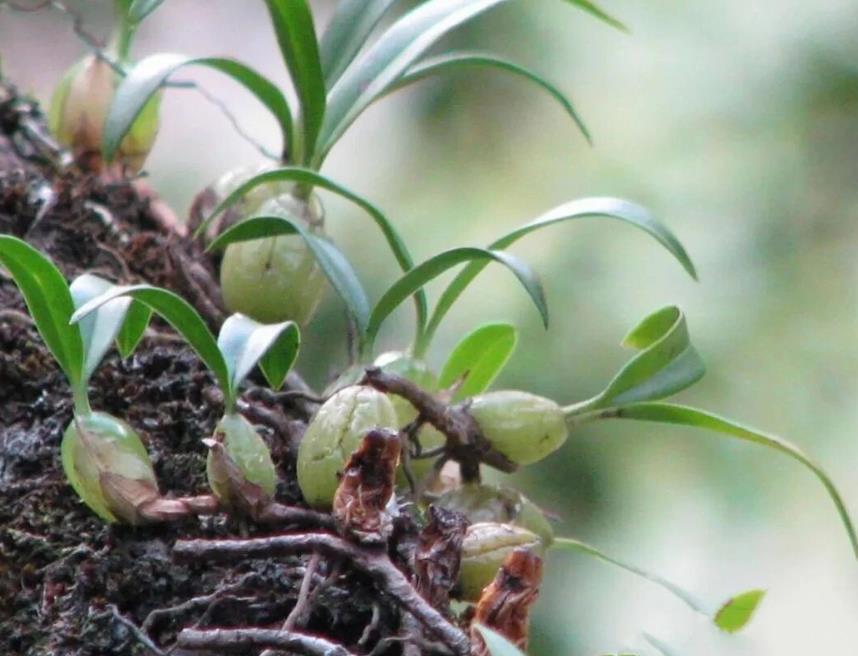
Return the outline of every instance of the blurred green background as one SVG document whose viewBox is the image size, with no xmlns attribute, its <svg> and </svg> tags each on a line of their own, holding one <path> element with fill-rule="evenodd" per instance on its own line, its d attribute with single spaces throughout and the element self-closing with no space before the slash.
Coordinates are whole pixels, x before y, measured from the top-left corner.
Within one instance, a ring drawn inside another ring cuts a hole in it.
<svg viewBox="0 0 858 656">
<path fill-rule="evenodd" d="M 526 0 L 499 9 L 455 36 L 458 44 L 500 50 L 543 72 L 572 96 L 595 138 L 591 149 L 556 104 L 519 80 L 480 70 L 421 85 L 374 107 L 336 148 L 324 171 L 380 205 L 396 221 L 419 261 L 446 246 L 485 243 L 496 234 L 575 197 L 609 195 L 641 202 L 675 230 L 699 268 L 700 283 L 693 283 L 663 249 L 640 233 L 615 222 L 594 221 L 553 228 L 514 247 L 542 273 L 554 317 L 548 334 L 509 274 L 490 267 L 450 316 L 431 354 L 436 367 L 460 336 L 485 319 L 512 319 L 523 332 L 518 351 L 498 386 L 523 388 L 569 402 L 594 394 L 627 356 L 617 342 L 642 316 L 666 303 L 685 309 L 694 340 L 710 369 L 704 381 L 681 399 L 785 436 L 810 451 L 833 474 L 854 512 L 858 512 L 858 344 L 858 257 L 858 4 L 853 0 L 767 0 L 604 2 L 632 28 L 630 36 L 611 29 L 557 0 Z M 725 637 L 660 589 L 580 555 L 552 554 L 534 621 L 534 654 L 587 656 L 627 648 L 646 654 L 643 630 L 672 645 L 678 654 L 797 655 L 854 652 L 858 639 L 858 587 L 848 542 L 820 485 L 793 462 L 767 450 L 684 429 L 617 423 L 580 429 L 556 456 L 516 477 L 531 497 L 562 518 L 557 530 L 595 543 L 610 552 L 680 582 L 714 605 L 747 587 L 766 587 L 770 593 L 746 633 Z M 227 170 L 260 161 L 257 151 L 233 131 L 219 110 L 192 91 L 175 90 L 164 98 L 161 135 L 147 166 L 154 186 L 183 214 L 197 191 Z M 286 80 L 261 3 L 235 0 L 171 0 L 140 30 L 136 55 L 160 51 L 236 55 L 279 80 Z M 0 7 L 0 50 L 5 74 L 45 101 L 64 70 L 84 51 L 65 16 L 48 10 L 26 15 Z M 329 231 L 354 262 L 375 298 L 397 271 L 377 234 L 356 209 L 328 199 Z M 302 370 L 315 383 L 323 383 L 344 361 L 342 309 L 331 296 L 306 334 Z M 213 73 L 187 73 L 226 101 L 253 137 L 276 148 L 275 126 L 253 99 Z M 104 34 L 109 23 L 109 2 L 76 2 L 92 32 Z M 384 334 L 384 346 L 402 347 L 409 336 L 411 316 L 404 309 Z M 316 2 L 320 26 L 333 3 Z"/>
</svg>

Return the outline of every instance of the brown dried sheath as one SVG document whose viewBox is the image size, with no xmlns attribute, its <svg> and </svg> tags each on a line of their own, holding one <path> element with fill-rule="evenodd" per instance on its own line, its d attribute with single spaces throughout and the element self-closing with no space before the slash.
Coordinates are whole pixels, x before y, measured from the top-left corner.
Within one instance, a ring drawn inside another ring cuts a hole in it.
<svg viewBox="0 0 858 656">
<path fill-rule="evenodd" d="M 358 447 L 348 460 L 334 498 L 332 514 L 340 531 L 357 538 L 360 542 L 385 542 L 392 532 L 392 518 L 388 510 L 388 505 L 394 493 L 396 468 L 399 462 L 401 443 L 397 433 L 384 429 L 375 429 L 367 432 Z"/>
<path fill-rule="evenodd" d="M 542 559 L 530 550 L 519 548 L 510 553 L 492 583 L 485 588 L 477 604 L 473 619 L 474 623 L 482 625 L 494 630 L 504 636 L 523 651 L 527 649 L 530 607 L 537 598 L 542 576 Z M 472 656 L 490 656 L 487 646 L 476 629 L 471 628 Z"/>
<path fill-rule="evenodd" d="M 469 523 L 464 515 L 435 505 L 429 507 L 429 522 L 421 531 L 414 558 L 415 586 L 419 593 L 436 608 L 448 608 L 450 591 L 458 582 L 461 563 L 462 543 Z"/>
</svg>

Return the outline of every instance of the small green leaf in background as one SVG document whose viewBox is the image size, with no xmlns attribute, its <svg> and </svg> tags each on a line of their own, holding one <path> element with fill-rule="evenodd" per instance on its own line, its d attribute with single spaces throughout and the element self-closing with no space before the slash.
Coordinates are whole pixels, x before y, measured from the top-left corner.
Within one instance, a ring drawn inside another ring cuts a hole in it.
<svg viewBox="0 0 858 656">
<path fill-rule="evenodd" d="M 226 393 L 230 388 L 229 371 L 215 339 L 205 322 L 199 314 L 187 301 L 170 291 L 149 285 L 142 284 L 122 287 L 115 287 L 107 293 L 93 299 L 77 310 L 71 318 L 72 323 L 77 323 L 103 305 L 121 296 L 129 296 L 145 305 L 165 319 L 185 339 L 215 376 L 221 389 Z"/>
<path fill-rule="evenodd" d="M 513 325 L 506 323 L 489 323 L 479 327 L 464 337 L 455 347 L 446 361 L 438 380 L 438 387 L 442 389 L 448 388 L 461 382 L 452 400 L 456 401 L 479 394 L 489 388 L 514 352 L 518 339 L 518 333 Z"/>
<path fill-rule="evenodd" d="M 224 73 L 253 94 L 274 116 L 283 132 L 284 147 L 294 141 L 292 113 L 285 96 L 275 85 L 253 69 L 235 60 L 215 57 L 189 57 L 178 54 L 161 53 L 142 59 L 127 73 L 118 86 L 105 123 L 103 151 L 105 158 L 110 161 L 127 133 L 151 96 L 155 94 L 175 71 L 186 66 L 201 65 Z"/>
<path fill-rule="evenodd" d="M 128 12 L 128 16 L 132 23 L 138 24 L 154 12 L 159 7 L 163 4 L 164 0 L 133 0 L 133 1 Z"/>
<path fill-rule="evenodd" d="M 332 17 L 322 37 L 320 47 L 320 57 L 327 88 L 331 88 L 367 41 L 374 29 L 397 0 L 340 0 L 337 4 Z"/>
<path fill-rule="evenodd" d="M 75 309 L 67 281 L 50 259 L 22 240 L 9 235 L 0 235 L 0 264 L 6 268 L 20 290 L 39 333 L 73 388 L 79 387 L 83 377 L 84 355 L 83 343 L 79 327 L 68 324 Z"/>
<path fill-rule="evenodd" d="M 229 244 L 256 239 L 284 235 L 297 234 L 304 240 L 323 272 L 334 289 L 343 300 L 356 324 L 360 334 L 364 334 L 367 325 L 369 313 L 369 304 L 364 290 L 353 268 L 346 257 L 332 244 L 324 239 L 314 235 L 304 228 L 301 221 L 282 216 L 252 216 L 232 226 L 217 237 L 209 246 L 209 250 L 224 248 Z"/>
<path fill-rule="evenodd" d="M 229 398 L 226 406 L 232 406 L 237 395 L 240 384 L 266 354 L 272 354 L 267 375 L 271 374 L 273 379 L 268 381 L 275 389 L 281 385 L 297 356 L 300 342 L 300 335 L 298 327 L 294 322 L 288 321 L 276 324 L 261 324 L 241 314 L 233 314 L 224 321 L 219 333 L 217 343 L 228 369 L 230 386 L 225 392 Z"/>
<path fill-rule="evenodd" d="M 473 624 L 485 642 L 491 656 L 526 656 L 522 651 L 506 638 L 497 632 L 479 624 Z"/>
<path fill-rule="evenodd" d="M 785 454 L 797 461 L 810 470 L 824 486 L 835 506 L 851 543 L 854 553 L 858 559 L 858 539 L 848 510 L 839 492 L 827 473 L 798 447 L 779 437 L 758 431 L 714 414 L 690 407 L 673 404 L 652 402 L 637 404 L 595 412 L 593 419 L 619 418 L 681 425 L 706 429 L 733 438 L 760 444 Z"/>
<path fill-rule="evenodd" d="M 400 278 L 386 291 L 373 310 L 367 330 L 368 344 L 372 345 L 382 323 L 402 301 L 432 280 L 454 266 L 465 262 L 480 261 L 494 261 L 504 265 L 515 275 L 536 306 L 546 327 L 548 323 L 548 309 L 540 279 L 533 269 L 522 260 L 507 253 L 474 247 L 462 247 L 448 250 L 434 256 L 416 266 Z"/>
<path fill-rule="evenodd" d="M 429 77 L 462 68 L 481 67 L 492 68 L 522 77 L 534 83 L 553 97 L 573 120 L 588 142 L 592 142 L 589 131 L 568 97 L 558 88 L 538 74 L 518 64 L 490 53 L 472 52 L 450 52 L 423 60 L 413 66 L 393 85 L 386 91 L 385 95 Z"/>
<path fill-rule="evenodd" d="M 692 385 L 704 376 L 705 366 L 690 340 L 685 318 L 680 309 L 674 306 L 667 306 L 648 316 L 625 337 L 623 345 L 631 348 L 640 349 L 640 353 L 625 365 L 598 397 L 593 408 L 618 406 L 635 402 L 661 399 L 672 395 Z"/>
<path fill-rule="evenodd" d="M 326 89 L 319 56 L 318 46 L 312 14 L 305 0 L 265 0 L 275 32 L 278 44 L 300 102 L 299 121 L 302 129 L 301 147 L 298 160 L 307 163 L 312 156 L 325 111 L 326 103 Z M 299 143 L 291 143 L 291 148 L 295 151 Z"/>
<path fill-rule="evenodd" d="M 715 622 L 718 627 L 729 633 L 733 633 L 742 629 L 751 619 L 759 604 L 765 595 L 765 590 L 756 589 L 735 596 L 725 603 L 717 612 L 715 616 Z"/>
<path fill-rule="evenodd" d="M 643 207 L 620 199 L 605 197 L 595 197 L 566 202 L 490 243 L 488 248 L 494 250 L 504 250 L 526 235 L 546 227 L 563 222 L 588 218 L 606 218 L 620 220 L 640 229 L 655 239 L 675 257 L 692 278 L 696 279 L 696 270 L 684 248 L 672 232 L 659 222 Z M 485 262 L 476 261 L 463 268 L 449 284 L 442 294 L 430 319 L 425 332 L 425 343 L 430 342 L 443 318 L 461 294 L 486 265 Z"/>
</svg>

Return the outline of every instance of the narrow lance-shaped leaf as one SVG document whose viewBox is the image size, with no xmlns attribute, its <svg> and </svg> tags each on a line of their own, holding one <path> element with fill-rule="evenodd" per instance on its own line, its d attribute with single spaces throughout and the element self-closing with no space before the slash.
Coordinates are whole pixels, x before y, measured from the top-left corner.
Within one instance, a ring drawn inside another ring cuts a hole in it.
<svg viewBox="0 0 858 656">
<path fill-rule="evenodd" d="M 573 120 L 588 142 L 592 142 L 589 131 L 568 97 L 558 88 L 538 74 L 525 67 L 490 53 L 472 52 L 451 52 L 426 59 L 412 66 L 386 93 L 389 93 L 429 77 L 463 68 L 478 67 L 492 68 L 519 76 L 534 83 L 553 97 Z"/>
<path fill-rule="evenodd" d="M 628 29 L 624 24 L 601 9 L 595 4 L 589 0 L 565 0 L 568 2 L 578 7 L 609 25 L 627 33 Z"/>
<path fill-rule="evenodd" d="M 735 596 L 722 605 L 715 615 L 715 623 L 721 629 L 729 633 L 735 633 L 747 625 L 765 595 L 765 590 L 756 589 Z"/>
<path fill-rule="evenodd" d="M 518 333 L 513 325 L 506 323 L 489 323 L 479 327 L 467 335 L 454 347 L 443 368 L 438 381 L 438 387 L 442 389 L 457 386 L 452 400 L 456 401 L 477 395 L 489 388 L 514 352 L 518 339 Z"/>
<path fill-rule="evenodd" d="M 75 309 L 66 279 L 49 259 L 24 241 L 10 235 L 0 235 L 0 264 L 7 269 L 22 294 L 39 333 L 74 389 L 79 387 L 82 379 L 84 357 L 83 344 L 79 328 L 68 324 Z"/>
<path fill-rule="evenodd" d="M 505 637 L 493 630 L 480 624 L 475 624 L 474 626 L 485 642 L 491 656 L 527 656 L 520 649 Z"/>
<path fill-rule="evenodd" d="M 197 65 L 208 67 L 226 74 L 254 95 L 273 115 L 282 131 L 284 148 L 294 141 L 292 114 L 285 96 L 275 85 L 253 69 L 235 60 L 215 57 L 189 57 L 177 54 L 162 53 L 148 57 L 138 62 L 128 73 L 118 86 L 105 125 L 103 149 L 105 158 L 111 160 L 124 137 L 152 95 L 156 93 L 173 73 L 183 67 Z"/>
<path fill-rule="evenodd" d="M 704 615 L 714 622 L 718 627 L 731 632 L 736 632 L 745 626 L 750 619 L 751 614 L 761 599 L 764 593 L 760 591 L 753 591 L 740 594 L 735 596 L 714 613 L 709 610 L 710 604 L 702 602 L 694 595 L 673 582 L 656 574 L 647 571 L 637 566 L 620 560 L 603 552 L 590 544 L 571 538 L 555 538 L 552 547 L 565 550 L 575 551 L 594 557 L 652 582 L 673 594 L 695 612 Z M 743 614 L 743 609 L 747 608 L 752 597 L 755 601 L 749 612 Z M 731 609 L 726 612 L 731 616 L 726 620 L 724 609 Z M 726 627 L 731 626 L 732 630 Z"/>
<path fill-rule="evenodd" d="M 376 99 L 383 94 L 431 47 L 446 34 L 460 25 L 507 0 L 427 0 L 394 23 L 369 49 L 364 52 L 349 66 L 330 91 L 326 116 L 319 135 L 318 164 L 353 121 Z"/>
<path fill-rule="evenodd" d="M 779 437 L 758 431 L 727 419 L 695 408 L 672 404 L 651 402 L 653 403 L 640 403 L 628 406 L 594 411 L 592 419 L 612 418 L 627 419 L 674 424 L 706 429 L 728 437 L 756 443 L 784 453 L 809 469 L 822 483 L 834 504 L 850 540 L 854 553 L 858 559 L 858 541 L 852 520 L 841 496 L 833 482 L 824 470 L 796 446 Z"/>
<path fill-rule="evenodd" d="M 676 306 L 668 306 L 648 316 L 625 337 L 623 346 L 640 349 L 639 353 L 621 369 L 603 392 L 590 402 L 583 404 L 591 408 L 618 406 L 636 402 L 654 400 L 668 397 L 692 385 L 704 376 L 705 365 L 691 343 L 684 314 Z"/>
<path fill-rule="evenodd" d="M 548 309 L 541 283 L 538 276 L 533 269 L 522 260 L 507 253 L 474 247 L 462 247 L 448 250 L 432 257 L 412 269 L 404 275 L 389 288 L 378 302 L 373 310 L 367 330 L 367 344 L 371 346 L 384 319 L 391 314 L 402 301 L 436 277 L 453 267 L 464 262 L 479 261 L 494 261 L 504 265 L 515 275 L 536 306 L 546 327 L 548 323 Z"/>
<path fill-rule="evenodd" d="M 127 321 L 129 317 L 129 311 L 133 302 L 130 297 L 119 297 L 101 306 L 78 323 L 84 346 L 84 358 L 83 381 L 88 380 Z M 117 287 L 113 283 L 93 274 L 86 273 L 76 278 L 69 287 L 75 308 L 80 308 L 91 300 Z M 142 333 L 146 326 L 135 323 L 128 330 L 127 336 L 132 337 L 134 332 Z M 139 314 L 129 318 L 135 322 L 139 321 Z"/>
<path fill-rule="evenodd" d="M 364 45 L 374 29 L 397 0 L 340 0 L 322 37 L 320 47 L 320 57 L 327 88 L 331 88 Z"/>
<path fill-rule="evenodd" d="M 280 49 L 299 98 L 301 110 L 299 118 L 302 131 L 301 148 L 295 159 L 306 163 L 312 155 L 325 112 L 326 100 L 326 90 L 320 60 L 312 14 L 305 0 L 265 0 L 270 15 Z"/>
<path fill-rule="evenodd" d="M 530 233 L 558 223 L 587 218 L 603 218 L 616 219 L 630 224 L 642 230 L 654 238 L 676 258 L 692 278 L 696 279 L 696 271 L 684 248 L 672 232 L 660 223 L 643 207 L 620 199 L 596 197 L 576 200 L 561 205 L 499 238 L 487 246 L 493 250 L 503 250 Z M 417 352 L 424 350 L 434 335 L 442 319 L 465 289 L 486 265 L 485 262 L 476 261 L 465 267 L 451 282 L 444 291 L 429 321 L 424 337 L 424 342 Z"/>
<path fill-rule="evenodd" d="M 557 537 L 553 544 L 553 548 L 579 552 L 591 556 L 620 568 L 654 583 L 673 594 L 694 611 L 707 616 L 711 615 L 706 608 L 705 604 L 698 600 L 695 596 L 678 585 L 658 575 L 646 571 L 636 566 L 617 559 L 586 543 L 572 538 Z"/>
<path fill-rule="evenodd" d="M 222 354 L 229 372 L 229 389 L 225 391 L 228 397 L 228 406 L 232 406 L 237 396 L 240 384 L 267 353 L 272 353 L 271 369 L 276 373 L 274 379 L 268 382 L 275 388 L 279 387 L 297 357 L 300 341 L 300 333 L 297 325 L 291 321 L 274 324 L 261 324 L 241 314 L 233 314 L 223 323 L 218 336 L 217 344 Z"/>
<path fill-rule="evenodd" d="M 226 393 L 230 388 L 229 371 L 214 336 L 200 315 L 187 301 L 170 291 L 149 285 L 142 284 L 132 286 L 118 287 L 90 301 L 75 312 L 71 319 L 72 323 L 77 323 L 103 305 L 122 296 L 128 296 L 144 304 L 167 321 L 185 339 L 215 376 L 221 389 Z"/>
<path fill-rule="evenodd" d="M 369 304 L 364 290 L 353 268 L 344 255 L 329 242 L 312 234 L 301 225 L 301 221 L 279 216 L 253 216 L 232 226 L 217 237 L 209 246 L 210 250 L 223 248 L 232 243 L 282 235 L 297 234 L 304 240 L 329 282 L 345 303 L 362 336 L 365 332 L 369 314 Z"/>
</svg>

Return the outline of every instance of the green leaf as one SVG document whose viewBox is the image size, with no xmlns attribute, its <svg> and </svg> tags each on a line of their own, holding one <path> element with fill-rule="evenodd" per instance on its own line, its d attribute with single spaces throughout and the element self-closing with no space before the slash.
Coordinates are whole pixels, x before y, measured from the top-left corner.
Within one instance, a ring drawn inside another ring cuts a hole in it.
<svg viewBox="0 0 858 656">
<path fill-rule="evenodd" d="M 364 45 L 374 29 L 397 0 L 339 0 L 332 17 L 321 39 L 320 56 L 327 88 L 331 88 Z"/>
<path fill-rule="evenodd" d="M 226 394 L 230 389 L 230 373 L 214 337 L 205 322 L 194 308 L 182 298 L 170 291 L 149 285 L 141 284 L 131 286 L 115 287 L 110 291 L 90 301 L 77 310 L 71 318 L 72 323 L 77 323 L 105 304 L 121 296 L 128 296 L 144 304 L 167 321 L 185 339 L 215 376 L 222 391 Z"/>
<path fill-rule="evenodd" d="M 569 3 L 575 5 L 583 10 L 615 28 L 625 32 L 630 31 L 622 22 L 606 13 L 596 5 L 588 0 L 565 0 Z"/>
<path fill-rule="evenodd" d="M 9 235 L 0 235 L 0 264 L 6 268 L 23 296 L 29 311 L 44 342 L 73 387 L 78 389 L 83 379 L 84 349 L 79 327 L 68 324 L 75 309 L 66 279 L 49 259 L 24 241 Z"/>
<path fill-rule="evenodd" d="M 369 314 L 369 306 L 366 294 L 353 268 L 345 256 L 329 242 L 312 234 L 301 225 L 302 221 L 280 216 L 254 216 L 237 223 L 219 235 L 209 246 L 209 250 L 222 248 L 232 243 L 282 235 L 298 234 L 306 243 L 331 285 L 344 301 L 361 334 L 365 332 Z"/>
<path fill-rule="evenodd" d="M 715 616 L 715 623 L 721 629 L 729 633 L 735 633 L 747 625 L 766 593 L 766 590 L 756 589 L 735 596 L 726 602 L 717 612 Z"/>
<path fill-rule="evenodd" d="M 123 359 L 128 358 L 136 349 L 145 332 L 150 320 L 152 312 L 147 306 L 135 300 L 128 309 L 126 319 L 119 332 L 116 339 L 117 348 L 120 354 Z"/>
<path fill-rule="evenodd" d="M 381 231 L 400 268 L 405 272 L 413 268 L 413 259 L 403 240 L 392 223 L 379 209 L 364 198 L 324 176 L 312 170 L 299 167 L 284 167 L 261 173 L 246 181 L 227 196 L 201 224 L 194 235 L 201 235 L 214 218 L 240 201 L 242 197 L 258 186 L 286 181 L 318 187 L 331 192 L 357 205 L 371 217 Z M 425 326 L 428 311 L 425 293 L 422 288 L 414 294 L 418 326 L 421 331 Z"/>
<path fill-rule="evenodd" d="M 595 412 L 592 419 L 609 418 L 629 419 L 674 424 L 707 429 L 730 437 L 755 443 L 780 451 L 808 468 L 822 483 L 836 507 L 837 511 L 849 537 L 854 553 L 858 559 L 858 538 L 848 511 L 836 487 L 825 471 L 796 446 L 776 436 L 761 432 L 716 415 L 690 407 L 664 403 L 641 403 L 619 408 L 614 408 Z"/>
<path fill-rule="evenodd" d="M 644 570 L 634 565 L 624 562 L 606 554 L 591 545 L 572 538 L 557 537 L 551 547 L 565 550 L 576 551 L 599 559 L 652 582 L 673 594 L 693 610 L 704 615 L 709 616 L 704 604 L 693 595 L 674 583 L 662 577 Z"/>
<path fill-rule="evenodd" d="M 397 21 L 367 50 L 360 55 L 345 71 L 331 90 L 328 99 L 328 109 L 319 135 L 318 164 L 354 120 L 375 100 L 382 95 L 430 48 L 442 37 L 460 25 L 506 0 L 428 0 L 411 11 Z"/>
<path fill-rule="evenodd" d="M 132 304 L 132 299 L 127 297 L 119 297 L 101 306 L 78 323 L 84 348 L 83 382 L 88 380 L 127 321 L 129 310 Z M 80 308 L 91 300 L 104 294 L 116 287 L 113 283 L 93 274 L 85 273 L 75 279 L 69 287 L 75 308 Z M 135 325 L 128 329 L 132 333 L 141 326 Z M 146 327 L 144 323 L 140 332 Z"/>
<path fill-rule="evenodd" d="M 477 328 L 462 339 L 453 350 L 447 360 L 439 377 L 438 388 L 445 389 L 463 380 L 452 400 L 456 401 L 479 394 L 488 389 L 513 354 L 518 340 L 518 335 L 515 327 L 507 323 L 488 323 Z"/>
<path fill-rule="evenodd" d="M 493 68 L 525 78 L 539 86 L 555 99 L 572 119 L 588 141 L 592 141 L 589 131 L 567 96 L 554 85 L 536 73 L 520 65 L 490 53 L 470 52 L 450 52 L 424 60 L 411 67 L 386 93 L 389 93 L 434 75 L 441 74 L 458 69 L 477 66 Z"/>
<path fill-rule="evenodd" d="M 692 385 L 704 376 L 705 365 L 691 343 L 684 314 L 676 306 L 668 306 L 648 316 L 626 336 L 622 345 L 641 350 L 638 354 L 623 367 L 606 388 L 593 402 L 585 404 L 590 408 L 618 406 L 636 402 L 666 398 Z"/>
<path fill-rule="evenodd" d="M 128 11 L 128 17 L 131 22 L 135 24 L 139 24 L 159 7 L 163 4 L 164 0 L 133 0 Z"/>
<path fill-rule="evenodd" d="M 229 387 L 226 391 L 228 398 L 227 408 L 233 405 L 241 383 L 266 354 L 273 354 L 269 371 L 275 378 L 269 381 L 275 389 L 281 385 L 297 356 L 300 342 L 300 333 L 297 325 L 291 321 L 274 324 L 261 324 L 241 314 L 233 314 L 223 323 L 218 336 L 217 345 L 225 361 L 229 374 Z"/>
<path fill-rule="evenodd" d="M 450 268 L 464 262 L 483 261 L 494 261 L 504 265 L 516 276 L 536 306 L 546 327 L 548 323 L 548 309 L 541 283 L 537 274 L 522 260 L 504 252 L 473 247 L 462 247 L 448 250 L 432 257 L 410 270 L 392 285 L 377 303 L 370 318 L 367 330 L 367 344 L 372 345 L 382 323 L 404 299 Z"/>
<path fill-rule="evenodd" d="M 561 205 L 499 238 L 489 245 L 488 249 L 499 250 L 505 249 L 523 237 L 537 230 L 562 222 L 587 218 L 603 218 L 618 219 L 641 229 L 654 238 L 672 254 L 692 277 L 696 280 L 696 271 L 684 248 L 671 231 L 654 219 L 650 213 L 641 206 L 619 199 L 604 197 L 595 197 L 576 200 Z M 473 262 L 463 269 L 451 282 L 443 293 L 431 317 L 426 330 L 424 347 L 430 342 L 443 318 L 461 294 L 485 266 L 486 262 Z"/>
<path fill-rule="evenodd" d="M 280 49 L 294 85 L 300 102 L 300 122 L 302 129 L 301 149 L 296 148 L 297 144 L 293 143 L 292 148 L 297 151 L 295 160 L 308 163 L 313 154 L 318 134 L 324 117 L 326 102 L 326 90 L 319 55 L 318 46 L 312 14 L 305 0 L 265 0 Z"/>
<path fill-rule="evenodd" d="M 522 651 L 505 637 L 493 630 L 475 622 L 474 626 L 480 634 L 486 645 L 491 656 L 526 656 Z"/>
<path fill-rule="evenodd" d="M 295 140 L 291 110 L 285 97 L 275 85 L 253 69 L 235 60 L 215 57 L 189 57 L 182 55 L 165 53 L 150 56 L 138 62 L 127 74 L 118 87 L 106 120 L 103 149 L 105 158 L 111 160 L 124 137 L 148 101 L 176 70 L 187 66 L 200 65 L 222 72 L 251 92 L 273 114 L 281 129 L 285 148 Z"/>
</svg>

